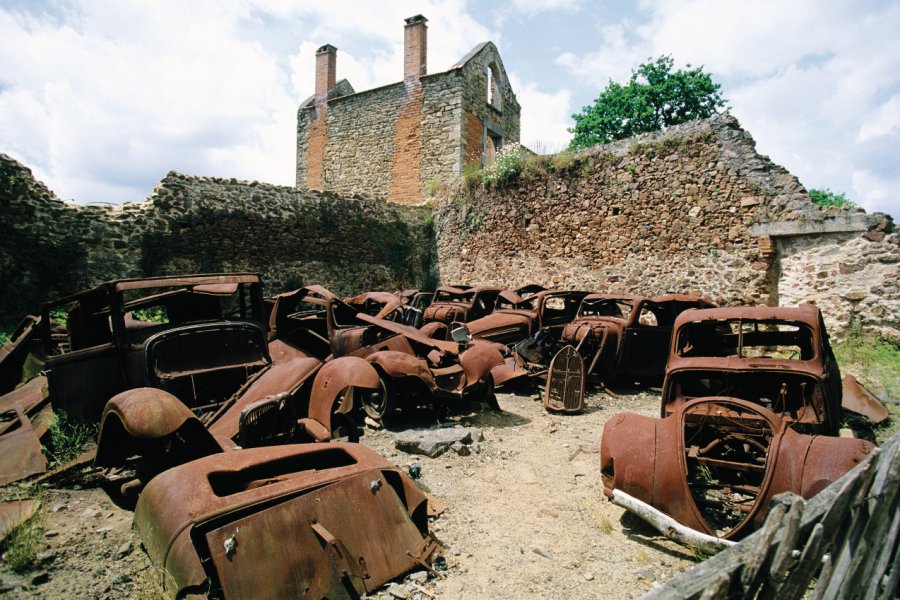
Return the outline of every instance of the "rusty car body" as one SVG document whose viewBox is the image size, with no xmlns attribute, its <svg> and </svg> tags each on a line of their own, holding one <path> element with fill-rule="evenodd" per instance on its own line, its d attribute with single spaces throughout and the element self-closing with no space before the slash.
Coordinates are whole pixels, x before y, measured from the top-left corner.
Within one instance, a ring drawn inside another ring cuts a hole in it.
<svg viewBox="0 0 900 600">
<path fill-rule="evenodd" d="M 604 427 L 601 443 L 601 469 L 606 495 L 618 490 L 654 506 L 689 527 L 718 537 L 740 537 L 760 523 L 773 496 L 787 490 L 809 498 L 864 459 L 873 447 L 868 441 L 835 437 L 840 422 L 840 376 L 819 309 L 806 303 L 796 308 L 742 307 L 690 310 L 677 317 L 663 389 L 659 419 L 627 413 L 613 416 Z"/>
<path fill-rule="evenodd" d="M 874 446 L 863 440 L 800 433 L 778 414 L 754 402 L 728 397 L 705 397 L 679 404 L 668 417 L 660 419 L 629 413 L 614 415 L 605 425 L 601 440 L 601 473 L 605 494 L 611 498 L 614 490 L 620 490 L 654 507 L 695 530 L 725 539 L 739 538 L 761 525 L 772 497 L 787 490 L 808 499 L 865 459 Z"/>
<path fill-rule="evenodd" d="M 475 320 L 491 313 L 494 309 L 497 297 L 502 290 L 498 287 L 480 286 L 466 288 L 449 286 L 442 286 L 437 288 L 430 304 L 425 310 L 423 316 L 424 323 L 439 322 L 449 325 L 456 323 L 465 323 Z"/>
<path fill-rule="evenodd" d="M 503 291 L 499 296 L 493 313 L 469 323 L 468 328 L 475 338 L 499 343 L 514 349 L 532 363 L 545 365 L 549 362 L 551 349 L 555 346 L 563 329 L 574 317 L 581 301 L 589 292 L 583 291 L 548 290 L 536 287 Z"/>
<path fill-rule="evenodd" d="M 118 280 L 43 305 L 38 332 L 52 406 L 78 419 L 98 422 L 107 400 L 119 392 L 136 387 L 156 387 L 170 392 L 191 408 L 223 402 L 251 376 L 269 362 L 266 346 L 261 286 L 258 274 L 236 273 Z"/>
<path fill-rule="evenodd" d="M 362 358 L 342 357 L 323 364 L 311 357 L 298 357 L 272 364 L 249 381 L 230 399 L 215 411 L 197 416 L 173 395 L 155 388 L 136 388 L 116 395 L 107 403 L 100 426 L 95 465 L 117 470 L 109 475 L 124 497 L 138 491 L 160 471 L 209 455 L 243 448 L 311 442 L 327 442 L 337 439 L 358 441 L 361 404 L 355 397 L 362 390 L 381 390 L 381 382 L 375 369 Z"/>
<path fill-rule="evenodd" d="M 364 345 L 350 355 L 364 358 L 376 368 L 384 385 L 382 393 L 369 394 L 362 400 L 365 411 L 372 418 L 381 419 L 398 409 L 436 400 L 470 399 L 483 401 L 495 407 L 492 387 L 523 374 L 512 357 L 504 357 L 501 346 L 481 340 L 466 339 L 463 343 L 436 339 L 424 332 L 395 322 L 360 314 L 356 317 L 372 326 L 364 332 Z"/>
<path fill-rule="evenodd" d="M 160 570 L 165 591 L 174 597 L 201 596 L 224 598 L 356 598 L 417 567 L 430 568 L 427 561 L 441 551 L 428 532 L 428 498 L 404 473 L 370 450 L 356 444 L 323 445 L 295 445 L 252 449 L 213 455 L 168 470 L 152 480 L 140 496 L 135 512 L 135 525 L 152 563 Z"/>
<path fill-rule="evenodd" d="M 618 294 L 590 294 L 583 299 L 575 318 L 566 325 L 561 335 L 560 344 L 574 345 L 586 362 L 586 376 L 607 382 L 624 379 L 651 381 L 661 379 L 665 371 L 675 319 L 686 310 L 694 308 L 712 308 L 713 304 L 697 296 L 673 294 L 650 298 L 636 295 Z"/>
<path fill-rule="evenodd" d="M 710 396 L 730 396 L 753 402 L 777 413 L 793 427 L 804 432 L 837 435 L 841 416 L 842 391 L 840 370 L 830 346 L 821 312 L 813 304 L 802 304 L 798 307 L 735 307 L 698 310 L 684 313 L 677 319 L 662 393 L 661 416 L 671 414 L 677 406 L 694 398 Z"/>
</svg>

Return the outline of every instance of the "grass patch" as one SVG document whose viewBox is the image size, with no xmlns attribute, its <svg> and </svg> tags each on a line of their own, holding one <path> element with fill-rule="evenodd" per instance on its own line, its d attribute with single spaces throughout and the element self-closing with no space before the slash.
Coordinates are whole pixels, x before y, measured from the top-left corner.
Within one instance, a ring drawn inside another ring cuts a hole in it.
<svg viewBox="0 0 900 600">
<path fill-rule="evenodd" d="M 8 565 L 17 573 L 23 573 L 36 566 L 36 555 L 44 533 L 40 513 L 36 513 L 31 518 L 14 528 L 0 543 L 0 554 Z"/>
<path fill-rule="evenodd" d="M 4 344 L 9 340 L 10 336 L 9 332 L 4 331 L 0 331 L 0 345 Z"/>
<path fill-rule="evenodd" d="M 867 384 L 878 384 L 890 399 L 900 399 L 900 345 L 890 340 L 880 337 L 864 335 L 858 325 L 851 325 L 847 332 L 845 339 L 832 345 L 832 347 L 842 371 L 863 373 Z"/>
<path fill-rule="evenodd" d="M 44 452 L 53 460 L 59 464 L 63 464 L 79 456 L 87 443 L 95 440 L 98 432 L 98 425 L 76 420 L 63 413 L 54 413 L 53 419 L 48 428 L 50 439 L 48 445 L 43 447 Z"/>
</svg>

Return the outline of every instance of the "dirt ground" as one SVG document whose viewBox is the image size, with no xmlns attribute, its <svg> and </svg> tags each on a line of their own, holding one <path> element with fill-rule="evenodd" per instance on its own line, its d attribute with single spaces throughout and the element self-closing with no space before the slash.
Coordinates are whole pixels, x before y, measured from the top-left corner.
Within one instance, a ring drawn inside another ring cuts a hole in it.
<svg viewBox="0 0 900 600">
<path fill-rule="evenodd" d="M 658 410 L 658 390 L 590 394 L 585 415 L 569 416 L 545 414 L 537 393 L 498 393 L 502 413 L 482 411 L 444 415 L 442 422 L 456 422 L 481 429 L 485 440 L 472 446 L 472 454 L 463 457 L 451 451 L 433 459 L 397 451 L 391 431 L 367 429 L 362 441 L 404 469 L 416 462 L 421 468 L 420 484 L 447 505 L 446 511 L 432 523 L 432 530 L 444 546 L 448 569 L 440 579 L 420 574 L 377 592 L 374 597 L 447 598 L 634 598 L 694 564 L 692 553 L 658 535 L 642 522 L 609 503 L 602 495 L 599 474 L 599 440 L 603 425 L 614 413 L 627 410 L 654 416 Z M 0 563 L 0 595 L 12 598 L 155 598 L 161 593 L 157 578 L 132 528 L 132 514 L 115 506 L 101 489 L 92 486 L 89 468 L 77 483 L 55 484 L 40 490 L 43 536 L 39 544 L 40 567 L 22 576 Z M 435 424 L 433 414 L 425 414 L 405 426 L 427 427 Z M 13 487 L 1 491 L 8 497 L 22 492 Z"/>
</svg>

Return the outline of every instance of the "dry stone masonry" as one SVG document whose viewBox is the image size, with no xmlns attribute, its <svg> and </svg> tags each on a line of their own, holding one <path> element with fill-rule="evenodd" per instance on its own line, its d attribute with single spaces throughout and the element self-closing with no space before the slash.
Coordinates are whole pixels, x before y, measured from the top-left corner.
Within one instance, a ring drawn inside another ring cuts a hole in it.
<svg viewBox="0 0 900 600">
<path fill-rule="evenodd" d="M 900 337 L 897 320 L 900 248 L 889 217 L 815 206 L 798 179 L 756 152 L 754 142 L 733 117 L 725 116 L 694 122 L 571 155 L 527 161 L 518 179 L 502 189 L 469 187 L 438 202 L 435 217 L 439 277 L 444 281 L 514 286 L 533 281 L 549 286 L 655 294 L 679 292 L 702 294 L 721 304 L 754 304 L 790 305 L 813 300 L 824 309 L 831 331 L 840 332 L 854 320 L 885 335 Z"/>
<path fill-rule="evenodd" d="M 244 271 L 261 272 L 269 293 L 320 282 L 337 293 L 348 294 L 367 289 L 398 289 L 428 284 L 433 253 L 428 209 L 400 206 L 360 196 L 350 197 L 246 181 L 188 176 L 171 172 L 160 182 L 145 201 L 114 206 L 81 206 L 64 203 L 32 176 L 30 171 L 9 157 L 0 154 L 0 214 L 5 232 L 0 238 L 0 276 L 5 283 L 0 319 L 7 324 L 38 308 L 43 301 L 115 278 L 201 272 Z"/>
</svg>

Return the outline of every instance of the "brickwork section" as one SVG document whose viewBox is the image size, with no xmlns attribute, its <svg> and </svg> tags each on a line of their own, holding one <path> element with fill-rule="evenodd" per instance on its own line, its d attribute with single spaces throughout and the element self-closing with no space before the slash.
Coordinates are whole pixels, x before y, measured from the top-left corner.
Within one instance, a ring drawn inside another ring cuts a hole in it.
<svg viewBox="0 0 900 600">
<path fill-rule="evenodd" d="M 394 153 L 392 157 L 390 186 L 388 196 L 396 202 L 406 204 L 416 204 L 422 200 L 422 165 L 423 151 L 422 136 L 423 104 L 424 97 L 421 83 L 417 79 L 405 84 L 406 96 L 401 105 L 394 132 Z"/>
<path fill-rule="evenodd" d="M 327 139 L 327 104 L 322 102 L 312 109 L 314 116 L 310 129 L 307 153 L 307 162 L 305 188 L 312 190 L 323 190 L 326 186 L 326 181 L 323 162 Z"/>
<path fill-rule="evenodd" d="M 62 202 L 19 163 L 0 154 L 0 218 L 7 226 L 0 240 L 0 277 L 5 282 L 0 303 L 0 322 L 8 325 L 39 308 L 40 303 L 114 278 L 219 271 L 249 271 L 262 273 L 268 294 L 317 282 L 341 294 L 353 294 L 372 289 L 394 290 L 422 285 L 431 279 L 432 244 L 428 209 L 390 204 L 367 197 L 346 197 L 254 182 L 168 174 L 145 201 L 118 206 L 76 206 Z"/>
<path fill-rule="evenodd" d="M 483 126 L 481 120 L 471 112 L 464 111 L 465 123 L 465 127 L 463 164 L 467 164 L 482 165 L 483 136 Z"/>
</svg>

